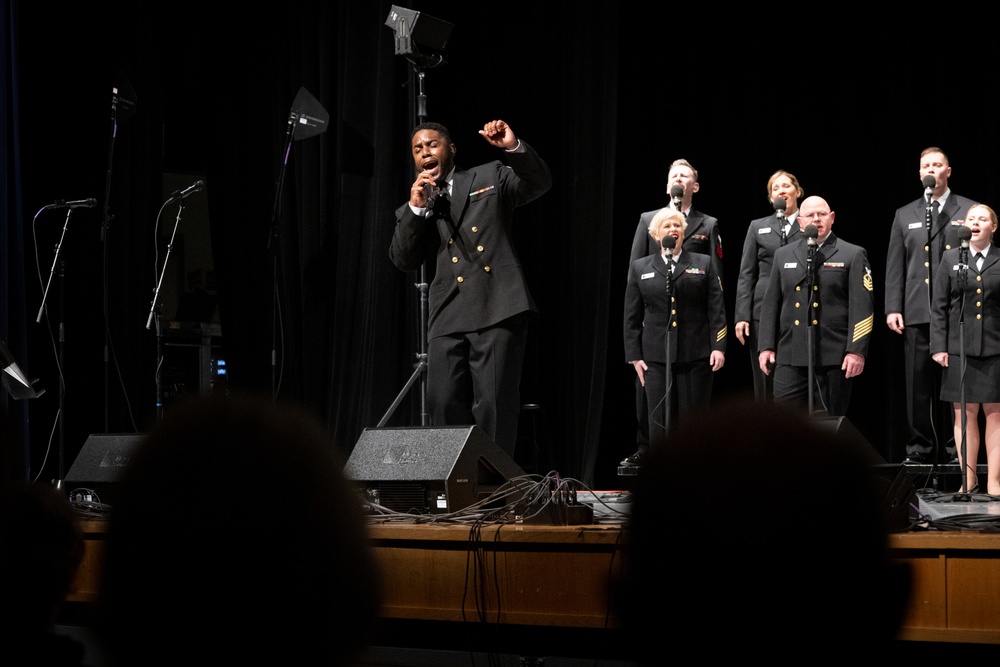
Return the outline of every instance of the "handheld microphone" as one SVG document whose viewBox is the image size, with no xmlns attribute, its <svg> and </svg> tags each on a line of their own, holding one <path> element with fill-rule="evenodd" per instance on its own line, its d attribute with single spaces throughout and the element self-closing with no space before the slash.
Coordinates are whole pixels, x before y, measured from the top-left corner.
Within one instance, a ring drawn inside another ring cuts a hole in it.
<svg viewBox="0 0 1000 667">
<path fill-rule="evenodd" d="M 425 209 L 433 209 L 436 203 L 436 200 L 440 192 L 440 189 L 435 187 L 429 183 L 424 184 L 424 189 L 426 200 Z"/>
<path fill-rule="evenodd" d="M 182 200 L 193 194 L 202 190 L 205 185 L 204 181 L 198 180 L 188 187 L 184 189 L 173 192 L 168 198 L 167 203 Z"/>
<path fill-rule="evenodd" d="M 671 250 L 671 251 L 675 248 L 677 240 L 676 238 L 670 235 L 665 235 L 660 239 L 661 248 L 664 250 Z"/>
<path fill-rule="evenodd" d="M 774 199 L 772 203 L 774 209 L 779 220 L 783 220 L 785 217 L 785 213 L 787 205 L 787 202 L 785 198 L 779 196 Z"/>
<path fill-rule="evenodd" d="M 817 247 L 818 229 L 815 224 L 809 224 L 804 228 L 803 232 L 806 238 L 807 245 L 813 248 Z"/>
<path fill-rule="evenodd" d="M 92 208 L 96 206 L 97 202 L 95 198 L 86 198 L 88 199 L 74 200 L 70 201 L 62 200 L 58 200 L 52 204 L 46 206 L 47 209 L 74 208 Z"/>
<path fill-rule="evenodd" d="M 670 189 L 670 195 L 672 199 L 674 208 L 679 211 L 681 210 L 681 201 L 684 194 L 684 188 L 679 184 L 673 184 Z"/>
</svg>

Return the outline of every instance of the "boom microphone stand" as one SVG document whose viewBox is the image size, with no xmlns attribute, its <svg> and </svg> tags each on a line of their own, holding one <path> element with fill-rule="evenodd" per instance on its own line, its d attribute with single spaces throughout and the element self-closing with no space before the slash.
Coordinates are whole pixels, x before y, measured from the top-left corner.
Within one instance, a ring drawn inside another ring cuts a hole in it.
<svg viewBox="0 0 1000 667">
<path fill-rule="evenodd" d="M 60 299 L 58 333 L 57 367 L 59 372 L 58 414 L 58 479 L 55 483 L 56 488 L 61 488 L 64 475 L 65 432 L 64 427 L 65 403 L 65 385 L 63 372 L 65 347 L 65 302 L 64 298 L 65 292 L 65 267 L 61 260 L 64 243 L 73 209 L 80 207 L 91 208 L 97 204 L 95 198 L 68 202 L 58 201 L 42 209 L 67 208 L 66 216 L 59 241 L 56 246 L 48 280 L 44 288 L 40 306 L 35 323 L 40 323 L 46 311 L 46 301 L 58 266 L 60 285 Z"/>
<path fill-rule="evenodd" d="M 175 202 L 179 204 L 173 228 L 161 271 L 155 288 L 150 310 L 145 327 L 149 330 L 157 312 L 160 292 L 173 249 L 173 245 L 183 212 L 183 200 L 195 192 L 201 191 L 204 187 L 204 181 L 198 180 L 187 188 L 172 193 L 165 203 L 163 207 Z M 156 415 L 158 420 L 162 417 L 163 405 L 162 381 L 161 374 L 163 355 L 162 328 L 158 320 L 157 323 L 156 333 L 157 339 L 157 359 L 155 379 L 156 389 Z"/>
</svg>

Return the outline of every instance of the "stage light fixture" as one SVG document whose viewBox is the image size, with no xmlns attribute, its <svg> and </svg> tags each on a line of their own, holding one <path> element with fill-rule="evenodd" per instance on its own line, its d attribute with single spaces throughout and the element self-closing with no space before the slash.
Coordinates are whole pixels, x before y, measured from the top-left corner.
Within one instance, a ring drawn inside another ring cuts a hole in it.
<svg viewBox="0 0 1000 667">
<path fill-rule="evenodd" d="M 385 25 L 393 29 L 395 34 L 395 55 L 403 55 L 428 67 L 434 67 L 444 63 L 448 41 L 454 28 L 453 24 L 414 10 L 393 5 L 386 20 Z"/>
</svg>

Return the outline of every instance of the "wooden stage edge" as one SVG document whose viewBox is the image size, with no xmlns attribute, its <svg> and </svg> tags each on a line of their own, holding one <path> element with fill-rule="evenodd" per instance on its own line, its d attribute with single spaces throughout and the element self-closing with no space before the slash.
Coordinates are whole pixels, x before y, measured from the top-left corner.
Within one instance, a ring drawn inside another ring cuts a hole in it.
<svg viewBox="0 0 1000 667">
<path fill-rule="evenodd" d="M 620 574 L 623 532 L 621 524 L 596 524 L 576 526 L 505 525 L 480 526 L 374 522 L 369 525 L 384 583 L 383 621 L 494 624 L 499 627 L 556 631 L 613 631 L 617 628 L 609 606 L 610 583 Z M 893 533 L 888 541 L 892 557 L 910 564 L 913 575 L 913 593 L 899 639 L 914 642 L 950 642 L 970 644 L 1000 644 L 1000 533 L 933 531 Z M 95 601 L 106 530 L 105 520 L 81 519 L 86 541 L 85 558 L 68 602 L 86 605 Z"/>
</svg>

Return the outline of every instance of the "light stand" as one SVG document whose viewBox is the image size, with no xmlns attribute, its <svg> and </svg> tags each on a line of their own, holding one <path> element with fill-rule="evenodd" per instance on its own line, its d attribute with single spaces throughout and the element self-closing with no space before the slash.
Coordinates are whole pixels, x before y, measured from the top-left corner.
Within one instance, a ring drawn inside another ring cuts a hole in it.
<svg viewBox="0 0 1000 667">
<path fill-rule="evenodd" d="M 446 64 L 445 50 L 453 25 L 425 14 L 393 5 L 384 25 L 393 29 L 395 34 L 395 54 L 405 56 L 411 65 L 409 85 L 412 91 L 415 77 L 417 93 L 415 99 L 411 101 L 411 128 L 425 122 L 427 117 L 427 97 L 425 91 L 426 70 Z M 420 379 L 420 426 L 429 426 L 429 413 L 427 403 L 427 366 L 428 362 L 427 343 L 428 299 L 427 266 L 424 260 L 419 269 L 419 278 L 415 286 L 418 290 L 419 322 L 417 361 L 413 372 L 377 425 L 383 428 L 414 384 Z M 418 45 L 427 48 L 430 53 L 421 53 Z"/>
<path fill-rule="evenodd" d="M 272 215 L 272 227 L 267 243 L 267 250 L 273 253 L 273 296 L 272 319 L 272 352 L 271 356 L 272 374 L 272 400 L 277 398 L 280 385 L 278 374 L 278 339 L 283 339 L 281 321 L 279 266 L 279 253 L 276 246 L 280 236 L 280 205 L 284 179 L 293 141 L 297 141 L 315 136 L 325 131 L 329 120 L 329 114 L 315 97 L 308 92 L 304 87 L 300 87 L 291 108 L 287 124 L 286 137 Z"/>
</svg>

